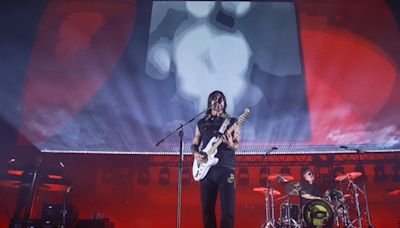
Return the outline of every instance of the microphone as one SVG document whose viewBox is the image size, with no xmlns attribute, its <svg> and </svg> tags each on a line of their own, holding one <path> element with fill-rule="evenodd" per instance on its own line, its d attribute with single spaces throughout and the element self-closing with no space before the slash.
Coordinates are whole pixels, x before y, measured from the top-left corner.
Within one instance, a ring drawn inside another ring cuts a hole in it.
<svg viewBox="0 0 400 228">
<path fill-rule="evenodd" d="M 269 155 L 271 152 L 278 149 L 277 147 L 271 147 L 270 149 L 266 151 L 265 156 Z"/>
<path fill-rule="evenodd" d="M 366 152 L 357 148 L 348 147 L 343 145 L 340 146 L 341 149 L 350 150 L 356 151 L 358 153 L 363 153 Z"/>
</svg>

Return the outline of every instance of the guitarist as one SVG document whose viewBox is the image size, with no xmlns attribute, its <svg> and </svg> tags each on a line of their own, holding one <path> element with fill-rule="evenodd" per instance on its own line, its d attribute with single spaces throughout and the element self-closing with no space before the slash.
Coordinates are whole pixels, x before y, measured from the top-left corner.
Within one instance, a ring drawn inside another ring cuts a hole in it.
<svg viewBox="0 0 400 228">
<path fill-rule="evenodd" d="M 234 227 L 235 195 L 235 177 L 234 170 L 236 165 L 235 150 L 240 146 L 240 132 L 238 127 L 230 135 L 222 134 L 223 143 L 218 147 L 216 156 L 220 161 L 214 166 L 211 167 L 207 174 L 200 182 L 201 199 L 203 218 L 203 223 L 205 228 L 212 228 L 217 227 L 216 222 L 215 209 L 217 194 L 219 193 L 221 212 L 221 228 Z M 224 129 L 229 129 L 237 120 L 228 116 L 226 112 L 226 99 L 224 94 L 220 91 L 213 91 L 208 98 L 208 104 L 209 110 L 203 118 L 198 121 L 191 147 L 193 153 L 194 159 L 201 163 L 206 161 L 207 155 L 199 149 L 201 144 L 203 150 L 211 138 L 220 134 L 221 127 L 227 118 L 229 125 Z"/>
</svg>

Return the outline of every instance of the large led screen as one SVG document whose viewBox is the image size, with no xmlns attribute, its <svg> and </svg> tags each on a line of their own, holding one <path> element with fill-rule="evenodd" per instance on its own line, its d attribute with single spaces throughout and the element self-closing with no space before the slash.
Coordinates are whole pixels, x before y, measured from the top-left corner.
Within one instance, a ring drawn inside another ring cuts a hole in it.
<svg viewBox="0 0 400 228">
<path fill-rule="evenodd" d="M 303 27 L 294 1 L 280 1 L 241 2 L 233 1 L 92 1 L 55 1 L 24 7 L 34 12 L 35 20 L 27 16 L 17 19 L 31 27 L 20 40 L 14 40 L 12 34 L 4 38 L 16 50 L 21 49 L 27 57 L 6 66 L 2 71 L 21 71 L 21 80 L 3 89 L 2 103 L 14 108 L 1 110 L 2 117 L 15 126 L 26 139 L 43 151 L 59 152 L 131 153 L 178 152 L 179 138 L 176 134 L 157 147 L 156 143 L 181 125 L 206 108 L 208 94 L 218 89 L 227 96 L 227 113 L 237 118 L 247 106 L 252 112 L 241 130 L 241 152 L 263 153 L 276 146 L 280 152 L 340 152 L 344 146 L 377 151 L 399 149 L 398 89 L 395 85 L 399 73 L 397 63 L 375 45 L 350 31 L 309 27 Z M 197 119 L 184 128 L 185 152 L 189 150 Z M 10 23 L 2 26 L 12 30 L 16 28 Z M 12 80 L 2 79 L 7 86 Z"/>
</svg>

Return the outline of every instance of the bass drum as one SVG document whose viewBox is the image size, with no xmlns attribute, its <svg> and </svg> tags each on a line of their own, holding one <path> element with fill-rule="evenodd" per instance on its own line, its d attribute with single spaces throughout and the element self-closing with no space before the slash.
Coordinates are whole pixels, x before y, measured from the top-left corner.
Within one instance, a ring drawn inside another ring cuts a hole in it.
<svg viewBox="0 0 400 228">
<path fill-rule="evenodd" d="M 305 204 L 302 211 L 303 220 L 305 225 L 305 227 L 309 228 L 324 227 L 333 227 L 334 219 L 334 212 L 330 205 L 326 202 L 323 200 L 315 199 L 317 200 L 312 200 Z"/>
</svg>

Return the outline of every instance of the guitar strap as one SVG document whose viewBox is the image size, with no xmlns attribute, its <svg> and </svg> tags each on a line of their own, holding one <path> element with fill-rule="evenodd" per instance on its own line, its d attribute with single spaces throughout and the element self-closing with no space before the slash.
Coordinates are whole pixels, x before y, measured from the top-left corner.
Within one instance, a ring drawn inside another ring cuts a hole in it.
<svg viewBox="0 0 400 228">
<path fill-rule="evenodd" d="M 224 134 L 230 122 L 230 118 L 226 118 L 222 124 L 219 130 L 219 133 Z"/>
</svg>

